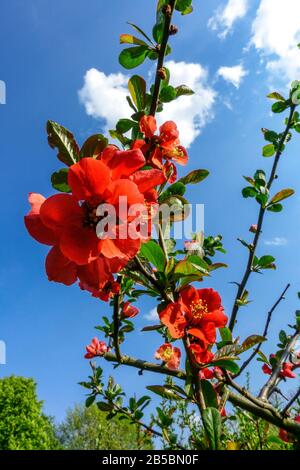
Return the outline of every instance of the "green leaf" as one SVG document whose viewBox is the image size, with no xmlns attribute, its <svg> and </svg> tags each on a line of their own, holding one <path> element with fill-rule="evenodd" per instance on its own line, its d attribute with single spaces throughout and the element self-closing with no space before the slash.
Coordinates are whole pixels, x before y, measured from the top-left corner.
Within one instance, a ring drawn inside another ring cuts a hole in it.
<svg viewBox="0 0 300 470">
<path fill-rule="evenodd" d="M 175 7 L 177 11 L 181 12 L 182 15 L 184 15 L 192 12 L 193 11 L 192 4 L 192 0 L 177 0 L 176 5 L 176 7 Z"/>
<path fill-rule="evenodd" d="M 274 212 L 281 212 L 283 208 L 284 207 L 280 204 L 273 204 L 267 207 L 268 212 L 269 211 Z"/>
<path fill-rule="evenodd" d="M 242 193 L 243 197 L 246 198 L 251 197 L 255 197 L 257 194 L 257 190 L 253 187 L 249 187 L 251 186 L 243 188 Z"/>
<path fill-rule="evenodd" d="M 264 268 L 266 267 L 273 263 L 274 263 L 275 259 L 273 256 L 269 255 L 264 255 L 266 256 L 262 256 L 258 261 L 259 268 L 260 267 Z"/>
<path fill-rule="evenodd" d="M 170 196 L 174 195 L 175 196 L 177 195 L 182 196 L 185 194 L 186 188 L 184 184 L 179 181 L 178 181 L 168 187 L 166 191 L 165 191 L 160 195 L 158 200 L 160 204 L 167 200 Z"/>
<path fill-rule="evenodd" d="M 180 182 L 186 185 L 187 184 L 196 184 L 202 181 L 209 175 L 209 171 L 204 169 L 197 169 L 199 170 L 194 170 L 184 177 L 178 180 L 178 182 Z"/>
<path fill-rule="evenodd" d="M 144 110 L 145 106 L 146 94 L 146 84 L 145 80 L 141 77 L 137 75 L 133 75 L 135 76 L 131 77 L 128 83 L 128 88 L 133 101 L 138 111 Z"/>
<path fill-rule="evenodd" d="M 179 400 L 183 400 L 184 398 L 176 393 L 176 392 L 164 386 L 158 385 L 150 385 L 152 386 L 147 386 L 146 388 L 156 394 L 162 397 L 170 400 L 174 400 L 178 401 Z"/>
<path fill-rule="evenodd" d="M 109 412 L 113 409 L 113 405 L 105 402 L 97 402 L 97 406 L 99 409 L 100 410 L 105 412 Z"/>
<path fill-rule="evenodd" d="M 55 122 L 48 120 L 47 124 L 48 142 L 51 148 L 58 148 L 58 159 L 62 162 L 69 166 L 75 164 L 79 159 L 79 148 L 72 133 L 68 130 L 62 126 Z"/>
<path fill-rule="evenodd" d="M 226 327 L 222 327 L 224 328 L 220 328 L 219 330 L 221 337 L 222 341 L 227 341 L 231 342 L 232 340 L 232 334 L 230 329 Z"/>
<path fill-rule="evenodd" d="M 230 358 L 231 359 L 236 359 L 237 355 L 239 351 L 240 346 L 237 344 L 230 344 L 223 347 L 216 352 L 214 358 L 216 360 L 221 360 Z"/>
<path fill-rule="evenodd" d="M 186 95 L 186 96 L 193 95 L 195 93 L 192 89 L 185 85 L 181 85 L 176 87 L 176 91 L 177 97 L 183 96 Z"/>
<path fill-rule="evenodd" d="M 275 151 L 276 150 L 274 145 L 272 144 L 268 144 L 263 147 L 262 154 L 265 157 L 270 157 L 274 155 Z"/>
<path fill-rule="evenodd" d="M 219 408 L 218 407 L 218 401 L 216 392 L 212 384 L 207 380 L 202 379 L 200 382 L 205 402 L 207 407 Z"/>
<path fill-rule="evenodd" d="M 121 119 L 117 122 L 116 127 L 117 132 L 121 133 L 122 134 L 127 132 L 135 126 L 136 126 L 136 123 L 133 121 L 129 119 Z"/>
<path fill-rule="evenodd" d="M 170 85 L 163 87 L 160 93 L 159 98 L 161 102 L 166 103 L 170 102 L 176 99 L 177 97 L 177 92 L 175 88 Z"/>
<path fill-rule="evenodd" d="M 185 220 L 189 215 L 190 213 L 190 207 L 188 202 L 183 196 L 177 195 L 172 195 L 169 197 L 162 203 L 161 208 L 165 205 L 169 206 L 170 210 L 167 214 L 169 218 L 168 222 L 171 221 L 173 222 Z M 162 215 L 164 214 L 164 210 L 161 210 Z M 166 220 L 162 220 L 163 224 Z"/>
<path fill-rule="evenodd" d="M 210 363 L 214 366 L 216 366 L 222 369 L 222 368 L 231 372 L 234 374 L 240 373 L 239 372 L 240 368 L 239 367 L 233 360 L 229 360 L 223 359 L 225 360 L 220 359 L 220 360 L 213 361 Z"/>
<path fill-rule="evenodd" d="M 136 46 L 138 47 L 133 47 L 127 48 L 122 51 L 119 56 L 119 62 L 124 68 L 128 69 L 132 69 L 142 64 L 145 60 L 147 56 L 149 50 L 148 47 L 142 46 Z"/>
<path fill-rule="evenodd" d="M 258 351 L 257 354 L 258 355 L 261 357 L 258 359 L 256 360 L 258 360 L 265 363 L 269 365 L 269 361 L 265 354 L 261 351 Z"/>
<path fill-rule="evenodd" d="M 211 450 L 218 450 L 220 447 L 220 441 L 222 421 L 219 411 L 215 408 L 209 407 L 203 411 L 203 422 L 205 431 L 209 442 L 209 446 Z"/>
<path fill-rule="evenodd" d="M 275 113 L 280 113 L 284 111 L 288 108 L 288 104 L 284 103 L 286 102 L 279 101 L 277 102 L 275 102 L 272 106 L 272 111 Z"/>
<path fill-rule="evenodd" d="M 251 335 L 245 339 L 241 345 L 240 350 L 240 352 L 244 352 L 256 345 L 259 344 L 260 344 L 265 341 L 266 341 L 266 338 L 262 336 L 258 335 Z"/>
<path fill-rule="evenodd" d="M 274 196 L 272 198 L 270 202 L 270 204 L 278 203 L 279 202 L 293 195 L 295 191 L 292 189 L 287 188 L 289 189 L 284 189 L 279 192 Z"/>
<path fill-rule="evenodd" d="M 197 269 L 204 273 L 208 273 L 209 269 L 210 271 L 210 266 L 199 256 L 195 254 L 193 255 L 191 255 L 186 258 L 188 262 L 192 264 Z"/>
<path fill-rule="evenodd" d="M 142 256 L 143 256 L 156 267 L 159 271 L 163 272 L 165 267 L 165 258 L 164 253 L 162 249 L 154 240 L 150 240 L 142 245 L 140 252 Z"/>
<path fill-rule="evenodd" d="M 272 92 L 267 95 L 267 98 L 272 99 L 279 101 L 285 102 L 285 99 L 280 93 L 276 92 Z"/>
<path fill-rule="evenodd" d="M 84 143 L 80 151 L 80 158 L 89 157 L 96 157 L 107 147 L 108 143 L 108 139 L 101 134 L 97 134 L 90 136 Z"/>
<path fill-rule="evenodd" d="M 152 32 L 153 36 L 154 39 L 157 44 L 160 44 L 162 40 L 163 34 L 164 23 L 162 22 L 158 23 L 156 23 L 153 28 Z"/>
<path fill-rule="evenodd" d="M 87 408 L 91 406 L 94 402 L 96 397 L 94 396 L 96 395 L 90 395 L 92 396 L 88 396 L 85 402 L 85 405 Z"/>
<path fill-rule="evenodd" d="M 277 143 L 278 137 L 279 137 L 277 133 L 276 132 L 265 129 L 263 129 L 264 136 L 265 140 L 273 143 Z"/>
<path fill-rule="evenodd" d="M 71 192 L 71 189 L 68 184 L 68 168 L 64 168 L 54 173 L 53 173 L 51 177 L 51 179 L 52 187 L 58 191 L 67 193 Z"/>
<path fill-rule="evenodd" d="M 150 38 L 140 27 L 133 23 L 129 22 L 126 23 L 128 24 L 134 29 L 142 35 L 145 39 L 151 43 L 151 39 Z"/>
<path fill-rule="evenodd" d="M 128 34 L 121 34 L 120 37 L 120 44 L 129 44 L 142 45 L 148 47 L 147 43 L 140 39 L 135 37 L 135 36 Z"/>
</svg>

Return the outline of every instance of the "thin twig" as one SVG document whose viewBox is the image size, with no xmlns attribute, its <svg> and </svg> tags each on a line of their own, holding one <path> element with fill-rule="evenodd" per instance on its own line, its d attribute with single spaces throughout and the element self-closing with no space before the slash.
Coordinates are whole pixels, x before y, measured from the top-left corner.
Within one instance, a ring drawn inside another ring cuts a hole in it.
<svg viewBox="0 0 300 470">
<path fill-rule="evenodd" d="M 261 205 L 259 212 L 257 224 L 257 228 L 251 248 L 249 251 L 249 254 L 246 269 L 243 276 L 241 283 L 238 284 L 238 288 L 233 307 L 230 320 L 229 325 L 230 330 L 232 331 L 235 325 L 237 316 L 239 309 L 238 301 L 241 297 L 244 291 L 252 271 L 252 267 L 254 258 L 262 230 L 264 218 L 267 208 Z M 267 185 L 267 189 L 270 190 L 274 180 L 276 176 L 277 167 L 281 156 L 284 143 L 289 132 L 291 127 L 293 115 L 295 109 L 295 105 L 291 105 L 290 112 L 287 124 L 282 136 L 278 145 L 278 149 L 275 156 L 269 179 Z"/>
<path fill-rule="evenodd" d="M 296 400 L 300 397 L 300 388 L 299 386 L 298 390 L 293 396 L 285 407 L 282 412 L 283 415 L 287 415 L 288 413 L 288 411 Z"/>
<path fill-rule="evenodd" d="M 147 270 L 143 265 L 138 256 L 135 256 L 134 260 L 136 264 L 138 269 L 143 275 L 153 286 L 160 294 L 163 299 L 168 302 L 172 302 L 174 300 L 168 295 L 170 294 L 166 293 L 163 287 L 155 277 L 150 273 Z"/>
<path fill-rule="evenodd" d="M 269 327 L 272 317 L 273 313 L 281 301 L 285 299 L 285 295 L 291 284 L 287 284 L 287 285 L 282 293 L 270 310 L 269 310 L 263 334 L 262 337 L 267 337 L 267 335 Z M 249 364 L 260 350 L 263 343 L 259 343 L 246 361 L 241 365 L 239 373 L 235 375 L 235 377 L 239 376 L 243 371 Z"/>
</svg>

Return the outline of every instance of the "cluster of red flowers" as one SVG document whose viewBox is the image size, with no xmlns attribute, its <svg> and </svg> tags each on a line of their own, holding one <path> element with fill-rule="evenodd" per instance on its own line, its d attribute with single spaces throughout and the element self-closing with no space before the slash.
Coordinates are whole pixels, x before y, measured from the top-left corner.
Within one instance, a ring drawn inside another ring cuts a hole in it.
<svg viewBox="0 0 300 470">
<path fill-rule="evenodd" d="M 69 168 L 68 175 L 68 184 L 72 190 L 71 194 L 57 194 L 46 199 L 39 194 L 31 193 L 28 198 L 32 209 L 25 217 L 25 224 L 30 235 L 41 243 L 52 246 L 46 260 L 46 270 L 49 280 L 71 285 L 78 280 L 81 288 L 104 300 L 118 292 L 119 287 L 112 274 L 118 272 L 137 254 L 144 239 L 140 237 L 134 239 L 129 236 L 124 239 L 118 235 L 125 228 L 130 234 L 130 226 L 135 223 L 136 216 L 121 213 L 119 209 L 120 198 L 125 199 L 128 207 L 143 204 L 149 214 L 149 206 L 157 201 L 156 186 L 163 183 L 166 179 L 161 169 L 142 169 L 146 164 L 146 160 L 141 150 L 137 149 L 121 151 L 115 146 L 110 145 L 96 158 L 84 158 Z M 113 227 L 114 237 L 97 237 L 96 227 L 101 218 L 97 213 L 98 206 L 110 204 L 117 214 L 115 226 Z M 151 215 L 146 223 L 151 226 Z"/>
<path fill-rule="evenodd" d="M 208 288 L 204 289 L 196 289 L 191 286 L 189 286 L 180 291 L 178 300 L 169 304 L 159 314 L 161 322 L 167 327 L 171 337 L 175 339 L 188 337 L 188 347 L 195 360 L 198 364 L 205 364 L 210 362 L 214 356 L 211 349 L 216 340 L 216 329 L 225 326 L 228 320 L 221 303 L 221 299 L 218 293 L 212 289 Z M 172 357 L 172 366 L 175 358 L 175 351 L 167 344 L 165 348 L 168 354 L 167 366 Z M 160 351 L 159 356 L 164 360 Z M 210 371 L 205 372 L 210 375 Z M 176 354 L 178 360 L 178 351 Z"/>
<path fill-rule="evenodd" d="M 298 364 L 294 364 L 290 362 L 284 362 L 282 365 L 281 372 L 280 370 L 279 377 L 282 378 L 296 378 L 297 376 L 294 371 L 299 366 Z M 263 372 L 266 374 L 271 375 L 273 371 L 272 367 L 265 363 L 262 367 Z M 276 357 L 273 353 L 270 356 L 270 360 Z"/>
<path fill-rule="evenodd" d="M 183 165 L 187 164 L 188 158 L 186 149 L 180 145 L 179 134 L 176 124 L 172 121 L 165 122 L 159 129 L 159 135 L 155 134 L 157 127 L 156 119 L 152 116 L 143 116 L 140 121 L 140 131 L 143 133 L 145 140 L 136 140 L 133 145 L 133 149 L 141 149 L 147 161 L 147 164 L 155 168 L 163 170 L 170 183 L 173 183 L 177 177 L 177 172 L 176 167 L 173 162 Z"/>
</svg>

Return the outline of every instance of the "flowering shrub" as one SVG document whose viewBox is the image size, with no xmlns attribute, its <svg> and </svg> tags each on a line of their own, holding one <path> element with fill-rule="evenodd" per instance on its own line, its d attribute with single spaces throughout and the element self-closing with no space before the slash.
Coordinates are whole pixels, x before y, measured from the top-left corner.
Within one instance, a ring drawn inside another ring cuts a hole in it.
<svg viewBox="0 0 300 470">
<path fill-rule="evenodd" d="M 184 197 L 187 185 L 199 183 L 208 176 L 208 170 L 196 169 L 178 180 L 177 165 L 185 165 L 188 160 L 187 150 L 180 144 L 180 136 L 175 122 L 167 121 L 158 128 L 155 115 L 161 111 L 164 104 L 194 92 L 185 85 L 173 88 L 169 70 L 164 65 L 164 57 L 170 53 L 169 37 L 177 33 L 177 28 L 171 24 L 175 11 L 185 15 L 192 12 L 192 0 L 159 0 L 152 39 L 137 26 L 132 25 L 141 37 L 121 34 L 121 44 L 129 45 L 120 54 L 119 63 L 127 69 L 135 68 L 148 58 L 157 61 L 155 81 L 150 88 L 140 75 L 133 75 L 128 82 L 128 102 L 133 111 L 131 119 L 120 119 L 110 134 L 118 146 L 100 134 L 91 136 L 79 147 L 72 133 L 57 123 L 49 121 L 47 127 L 49 145 L 58 150 L 58 159 L 66 166 L 52 175 L 52 186 L 59 192 L 47 198 L 35 193 L 29 195 L 30 211 L 25 217 L 26 229 L 35 240 L 51 247 L 46 259 L 46 272 L 49 280 L 69 285 L 78 282 L 80 287 L 102 301 L 111 302 L 112 318 L 103 317 L 103 323 L 97 328 L 105 334 L 106 342 L 95 337 L 86 348 L 85 358 L 92 359 L 98 356 L 117 365 L 125 365 L 175 378 L 178 382 L 167 381 L 162 385 L 153 385 L 146 388 L 166 399 L 184 401 L 197 406 L 202 420 L 206 448 L 220 449 L 222 423 L 228 418 L 225 409 L 227 401 L 281 428 L 280 437 L 285 441 L 296 442 L 300 435 L 299 419 L 293 417 L 293 405 L 299 397 L 299 390 L 284 407 L 278 408 L 272 402 L 272 395 L 284 380 L 296 377 L 299 359 L 296 347 L 300 329 L 299 310 L 289 333 L 282 330 L 279 335 L 279 350 L 268 359 L 260 349 L 266 340 L 273 311 L 284 298 L 288 286 L 268 314 L 264 333 L 252 335 L 240 341 L 234 334 L 239 310 L 249 303 L 247 285 L 251 274 L 275 268 L 275 259 L 269 255 L 257 256 L 263 221 L 268 214 L 279 212 L 283 209 L 282 201 L 293 195 L 293 190 L 288 188 L 271 195 L 272 185 L 276 178 L 280 158 L 294 130 L 300 132 L 300 117 L 297 111 L 300 82 L 293 82 L 287 99 L 275 92 L 268 96 L 276 102 L 271 106 L 274 113 L 288 112 L 284 132 L 278 133 L 263 128 L 263 136 L 268 143 L 263 147 L 263 155 L 274 158 L 269 178 L 263 170 L 257 170 L 253 177 L 244 177 L 248 185 L 242 191 L 243 198 L 254 198 L 259 208 L 258 221 L 250 226 L 252 241 L 239 240 L 247 251 L 248 259 L 242 280 L 237 283 L 237 291 L 231 313 L 224 311 L 220 294 L 210 287 L 198 288 L 215 269 L 227 266 L 213 260 L 217 252 L 224 252 L 221 236 L 205 236 L 201 231 L 178 247 L 170 234 L 174 225 L 186 217 L 185 206 L 189 203 Z M 136 422 L 155 435 L 162 435 L 171 448 L 182 448 L 174 433 L 167 433 L 173 418 L 161 410 L 155 427 L 142 423 L 143 409 L 150 403 L 150 397 L 130 398 L 128 406 L 123 406 L 123 389 L 110 377 L 106 388 L 103 381 L 103 370 L 91 361 L 92 375 L 89 381 L 81 384 L 90 391 L 86 405 L 92 404 L 100 395 L 104 399 L 96 404 L 112 417 L 118 414 Z M 153 355 L 158 362 L 152 363 L 122 354 L 121 345 L 134 327 L 132 320 L 139 312 L 134 303 L 143 294 L 157 299 L 159 324 L 144 328 L 145 335 L 154 330 L 162 336 Z M 262 371 L 270 376 L 257 397 L 234 381 L 255 357 L 264 363 Z M 251 354 L 239 366 L 242 354 L 251 349 Z M 172 209 L 168 215 L 160 210 L 163 205 Z M 158 239 L 152 235 L 155 227 Z M 184 389 L 178 384 L 184 380 Z"/>
</svg>

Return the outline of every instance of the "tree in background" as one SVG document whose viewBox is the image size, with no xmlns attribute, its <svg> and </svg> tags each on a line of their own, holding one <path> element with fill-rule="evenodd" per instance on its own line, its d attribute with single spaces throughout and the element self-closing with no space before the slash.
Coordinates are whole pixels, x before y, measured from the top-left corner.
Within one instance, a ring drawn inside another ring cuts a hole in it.
<svg viewBox="0 0 300 470">
<path fill-rule="evenodd" d="M 87 408 L 83 405 L 75 405 L 75 407 L 67 411 L 66 420 L 57 428 L 57 436 L 63 448 L 67 450 L 94 450 L 151 449 L 152 443 L 150 436 L 143 431 L 138 426 L 127 421 L 120 421 L 116 418 L 107 421 L 107 413 L 100 411 L 96 404 Z"/>
<path fill-rule="evenodd" d="M 43 402 L 38 400 L 36 390 L 36 384 L 34 379 L 14 376 L 10 376 L 0 380 L 0 450 L 49 450 L 58 449 L 59 445 L 55 435 L 54 427 L 51 419 L 44 414 L 42 410 Z"/>
</svg>

